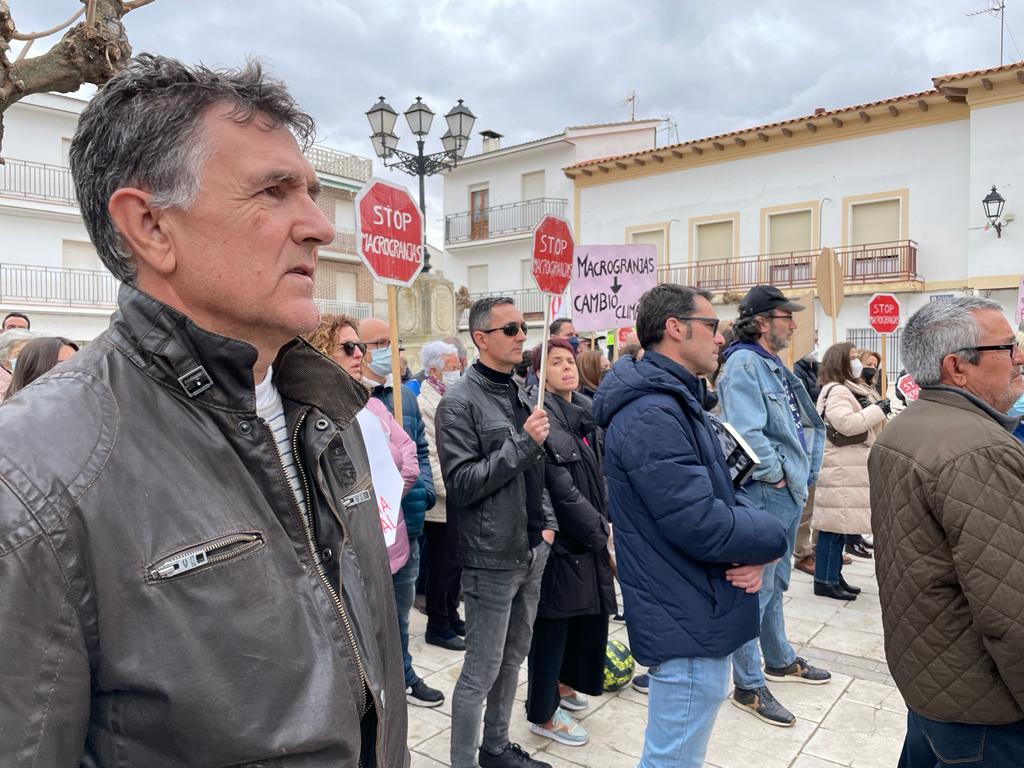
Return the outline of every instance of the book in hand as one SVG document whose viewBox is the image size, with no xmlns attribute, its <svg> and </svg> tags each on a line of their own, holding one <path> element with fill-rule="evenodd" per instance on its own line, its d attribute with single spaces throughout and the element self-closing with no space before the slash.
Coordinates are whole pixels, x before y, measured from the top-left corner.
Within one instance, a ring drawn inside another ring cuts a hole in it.
<svg viewBox="0 0 1024 768">
<path fill-rule="evenodd" d="M 707 414 L 716 432 L 734 487 L 739 488 L 745 481 L 759 461 L 757 456 L 749 445 L 735 429 L 728 423 L 721 420 L 713 414 Z"/>
</svg>

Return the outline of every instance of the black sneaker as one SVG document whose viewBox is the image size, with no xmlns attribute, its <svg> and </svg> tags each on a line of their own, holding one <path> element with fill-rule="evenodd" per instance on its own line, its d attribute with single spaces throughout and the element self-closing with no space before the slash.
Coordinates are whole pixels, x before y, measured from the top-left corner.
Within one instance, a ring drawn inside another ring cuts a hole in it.
<svg viewBox="0 0 1024 768">
<path fill-rule="evenodd" d="M 649 674 L 642 674 L 634 677 L 631 684 L 632 684 L 633 689 L 643 694 L 649 694 Z"/>
<path fill-rule="evenodd" d="M 772 725 L 780 727 L 792 727 L 795 722 L 795 716 L 784 707 L 776 700 L 767 687 L 761 687 L 754 690 L 735 688 L 731 700 L 733 704 L 741 709 L 749 712 L 761 720 Z"/>
<path fill-rule="evenodd" d="M 429 630 L 425 631 L 424 639 L 426 643 L 447 649 L 453 651 L 465 651 L 466 647 L 464 639 L 457 634 L 451 628 L 442 633 L 433 632 Z"/>
<path fill-rule="evenodd" d="M 459 636 L 464 638 L 466 635 L 466 622 L 462 619 L 454 619 L 449 622 L 451 629 Z"/>
<path fill-rule="evenodd" d="M 519 745 L 515 743 L 511 743 L 502 753 L 495 755 L 482 748 L 479 750 L 478 761 L 480 768 L 553 768 L 550 764 L 531 758 L 527 752 Z"/>
<path fill-rule="evenodd" d="M 816 685 L 828 683 L 831 679 L 831 675 L 828 671 L 809 665 L 805 659 L 797 657 L 794 663 L 785 668 L 776 668 L 765 665 L 765 678 L 774 682 L 795 682 Z"/>
<path fill-rule="evenodd" d="M 421 679 L 411 686 L 406 687 L 406 697 L 407 701 L 410 705 L 422 707 L 436 707 L 442 705 L 445 699 L 444 695 L 441 691 L 431 688 Z"/>
</svg>

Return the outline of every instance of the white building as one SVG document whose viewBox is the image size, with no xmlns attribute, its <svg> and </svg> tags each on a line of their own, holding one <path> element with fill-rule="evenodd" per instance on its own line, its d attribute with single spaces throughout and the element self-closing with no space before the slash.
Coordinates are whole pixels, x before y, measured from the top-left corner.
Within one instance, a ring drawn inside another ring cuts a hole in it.
<svg viewBox="0 0 1024 768">
<path fill-rule="evenodd" d="M 818 109 L 814 114 L 642 152 L 622 153 L 575 163 L 564 171 L 574 182 L 576 241 L 589 244 L 652 242 L 658 247 L 662 280 L 708 288 L 717 294 L 723 319 L 736 316 L 735 301 L 754 283 L 772 283 L 793 294 L 811 290 L 816 283 L 815 261 L 822 245 L 834 247 L 842 259 L 846 299 L 837 322 L 837 338 L 876 347 L 878 340 L 868 328 L 866 303 L 875 292 L 893 292 L 901 299 L 903 320 L 929 300 L 950 295 L 986 295 L 1001 302 L 1011 318 L 1015 314 L 1018 286 L 1024 267 L 1024 223 L 1013 223 L 1013 213 L 1024 205 L 1024 157 L 1019 148 L 1024 120 L 1024 62 L 993 69 L 934 78 L 932 90 L 841 109 Z M 987 223 L 981 201 L 995 185 L 1006 200 L 1001 238 Z M 831 342 L 832 326 L 818 308 L 816 319 L 822 348 Z M 898 356 L 890 355 L 888 369 L 898 371 Z"/>
<path fill-rule="evenodd" d="M 0 317 L 13 309 L 30 315 L 33 330 L 88 342 L 106 328 L 116 304 L 118 282 L 102 266 L 91 244 L 78 208 L 68 162 L 69 147 L 79 116 L 88 102 L 76 97 L 49 93 L 32 95 L 16 103 L 5 112 L 5 132 L 0 169 Z M 334 242 L 321 248 L 315 291 L 322 310 L 367 317 L 371 314 L 374 291 L 373 281 L 355 253 L 353 198 L 372 174 L 372 160 L 316 146 L 306 152 L 324 188 L 318 204 L 338 229 Z"/>
<path fill-rule="evenodd" d="M 459 287 L 466 287 L 474 299 L 487 294 L 511 295 L 534 325 L 543 317 L 543 301 L 530 276 L 532 230 L 543 215 L 550 213 L 573 220 L 573 181 L 562 172 L 565 167 L 610 155 L 653 149 L 659 120 L 642 120 L 629 122 L 570 127 L 559 134 L 503 148 L 500 134 L 485 130 L 482 153 L 462 159 L 456 168 L 444 174 L 445 250 L 443 273 Z M 465 315 L 459 327 L 465 329 Z"/>
</svg>

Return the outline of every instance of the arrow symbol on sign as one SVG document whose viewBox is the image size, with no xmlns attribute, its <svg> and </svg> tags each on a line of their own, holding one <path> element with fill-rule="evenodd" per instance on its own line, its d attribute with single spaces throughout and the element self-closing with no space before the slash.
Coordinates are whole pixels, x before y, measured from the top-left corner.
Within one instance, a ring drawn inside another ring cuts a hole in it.
<svg viewBox="0 0 1024 768">
<path fill-rule="evenodd" d="M 611 289 L 613 293 L 617 294 L 622 287 L 619 283 L 617 274 L 615 275 Z"/>
</svg>

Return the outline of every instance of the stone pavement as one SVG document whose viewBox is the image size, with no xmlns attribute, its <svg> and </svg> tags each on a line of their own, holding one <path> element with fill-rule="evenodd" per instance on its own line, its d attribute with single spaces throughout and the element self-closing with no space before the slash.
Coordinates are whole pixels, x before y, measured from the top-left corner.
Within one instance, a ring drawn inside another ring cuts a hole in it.
<svg viewBox="0 0 1024 768">
<path fill-rule="evenodd" d="M 706 768 L 893 768 L 897 764 L 905 732 L 906 709 L 885 665 L 879 602 L 871 562 L 854 558 L 854 564 L 843 569 L 848 582 L 864 589 L 857 600 L 849 603 L 813 596 L 811 577 L 795 570 L 785 606 L 789 638 L 811 663 L 830 669 L 834 679 L 827 685 L 772 684 L 773 693 L 799 718 L 793 727 L 781 728 L 761 722 L 726 701 L 721 708 L 706 758 Z M 628 686 L 616 693 L 591 698 L 590 708 L 578 714 L 591 737 L 584 747 L 567 747 L 530 733 L 522 705 L 516 705 L 511 725 L 511 739 L 556 768 L 623 768 L 635 766 L 642 751 L 647 697 Z M 437 768 L 448 765 L 452 690 L 460 672 L 462 655 L 424 644 L 425 617 L 413 609 L 410 645 L 415 667 L 428 684 L 445 692 L 447 701 L 436 710 L 409 706 L 409 738 L 413 768 Z M 612 621 L 610 635 L 628 644 L 625 625 Z M 516 700 L 525 702 L 527 671 L 524 663 Z"/>
</svg>

